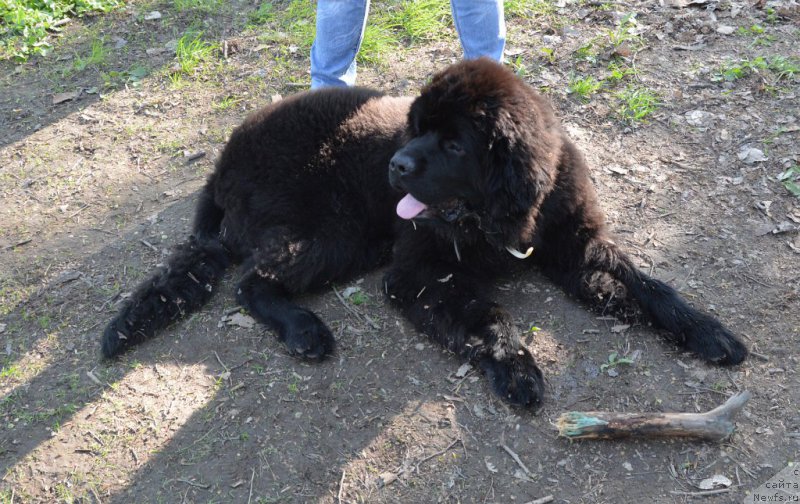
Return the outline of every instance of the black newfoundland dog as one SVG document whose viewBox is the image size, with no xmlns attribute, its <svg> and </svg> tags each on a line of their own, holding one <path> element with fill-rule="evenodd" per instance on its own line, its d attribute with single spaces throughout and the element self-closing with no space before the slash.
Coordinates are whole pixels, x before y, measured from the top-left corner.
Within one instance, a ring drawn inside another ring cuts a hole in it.
<svg viewBox="0 0 800 504">
<path fill-rule="evenodd" d="M 234 131 L 199 199 L 192 237 L 170 256 L 167 267 L 140 286 L 105 330 L 102 342 L 103 355 L 110 357 L 153 336 L 156 330 L 200 307 L 209 299 L 217 282 L 230 263 L 243 263 L 237 300 L 258 320 L 273 330 L 292 354 L 320 360 L 335 349 L 331 331 L 315 314 L 291 301 L 293 295 L 346 279 L 392 259 L 384 280 L 387 296 L 423 334 L 483 369 L 495 393 L 512 404 L 535 408 L 543 397 L 543 377 L 530 352 L 521 344 L 509 314 L 487 296 L 489 283 L 496 277 L 536 266 L 570 294 L 602 311 L 624 318 L 639 317 L 664 330 L 666 337 L 705 360 L 728 365 L 740 363 L 748 355 L 745 346 L 715 319 L 689 306 L 671 287 L 638 271 L 629 257 L 610 240 L 585 161 L 564 133 L 546 101 L 504 67 L 485 59 L 458 63 L 437 74 L 416 99 L 392 98 L 368 89 L 327 89 L 298 94 L 258 111 Z"/>
</svg>

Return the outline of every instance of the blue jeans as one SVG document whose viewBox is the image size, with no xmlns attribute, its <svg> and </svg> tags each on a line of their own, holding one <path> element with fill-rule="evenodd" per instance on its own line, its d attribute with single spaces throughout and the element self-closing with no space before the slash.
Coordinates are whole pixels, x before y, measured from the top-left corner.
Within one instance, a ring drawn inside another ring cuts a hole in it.
<svg viewBox="0 0 800 504">
<path fill-rule="evenodd" d="M 356 73 L 356 57 L 364 35 L 369 7 L 369 0 L 318 0 L 316 14 L 316 36 L 311 52 L 311 89 L 327 86 L 351 86 L 355 83 Z M 506 35 L 502 0 L 450 0 L 454 22 L 459 35 L 465 58 L 470 59 L 487 56 L 501 62 Z"/>
</svg>

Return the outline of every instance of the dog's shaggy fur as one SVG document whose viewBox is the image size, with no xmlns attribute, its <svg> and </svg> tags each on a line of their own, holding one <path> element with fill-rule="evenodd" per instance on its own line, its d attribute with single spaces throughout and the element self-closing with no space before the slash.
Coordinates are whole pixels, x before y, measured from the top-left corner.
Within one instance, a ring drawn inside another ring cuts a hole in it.
<svg viewBox="0 0 800 504">
<path fill-rule="evenodd" d="M 292 295 L 345 279 L 393 259 L 384 281 L 389 300 L 434 341 L 477 364 L 485 373 L 494 392 L 512 404 L 535 407 L 543 396 L 543 378 L 529 351 L 520 342 L 509 315 L 487 296 L 489 282 L 499 275 L 536 266 L 569 293 L 600 310 L 625 318 L 640 317 L 663 330 L 668 338 L 706 360 L 724 364 L 738 364 L 748 355 L 744 345 L 715 319 L 692 308 L 669 286 L 638 271 L 627 256 L 609 239 L 585 161 L 561 129 L 547 102 L 508 70 L 488 60 L 461 62 L 437 74 L 416 100 L 386 97 L 367 89 L 328 89 L 299 94 L 267 107 L 251 116 L 233 134 L 200 197 L 192 237 L 172 254 L 165 269 L 140 286 L 109 325 L 103 336 L 102 351 L 108 358 L 152 336 L 156 330 L 206 303 L 222 273 L 232 262 L 243 263 L 243 274 L 237 289 L 238 300 L 256 319 L 272 328 L 291 353 L 317 360 L 334 351 L 334 340 L 327 326 L 313 313 L 292 302 Z M 519 257 L 532 246 L 530 258 Z"/>
</svg>

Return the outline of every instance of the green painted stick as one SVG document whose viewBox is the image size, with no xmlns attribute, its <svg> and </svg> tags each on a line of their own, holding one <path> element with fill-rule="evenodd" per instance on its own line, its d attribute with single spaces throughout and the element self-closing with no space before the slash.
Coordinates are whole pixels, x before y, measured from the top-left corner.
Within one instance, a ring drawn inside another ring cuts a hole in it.
<svg viewBox="0 0 800 504">
<path fill-rule="evenodd" d="M 735 430 L 734 418 L 751 397 L 750 392 L 744 391 L 734 395 L 722 405 L 705 413 L 624 413 L 593 411 L 589 412 L 570 412 L 562 414 L 557 421 L 558 435 L 571 439 L 613 439 L 631 437 L 680 437 L 716 441 L 720 441 L 729 437 Z"/>
</svg>

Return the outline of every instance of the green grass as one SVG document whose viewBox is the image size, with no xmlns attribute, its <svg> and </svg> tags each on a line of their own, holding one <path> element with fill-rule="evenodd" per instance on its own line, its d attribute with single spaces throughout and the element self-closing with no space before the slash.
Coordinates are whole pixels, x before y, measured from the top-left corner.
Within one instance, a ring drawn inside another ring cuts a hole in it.
<svg viewBox="0 0 800 504">
<path fill-rule="evenodd" d="M 588 101 L 590 97 L 602 87 L 602 83 L 592 76 L 578 78 L 578 77 L 571 78 L 568 88 L 570 94 L 573 94 L 583 101 Z"/>
<path fill-rule="evenodd" d="M 628 78 L 628 77 L 636 75 L 636 70 L 622 63 L 613 61 L 608 64 L 609 76 L 603 79 L 610 84 L 614 85 Z"/>
<path fill-rule="evenodd" d="M 315 34 L 315 8 L 313 4 L 306 0 L 293 0 L 281 15 L 279 19 L 280 24 L 287 32 L 295 43 L 306 52 L 310 50 Z"/>
<path fill-rule="evenodd" d="M 722 64 L 714 78 L 714 80 L 734 81 L 751 75 L 766 72 L 770 72 L 776 81 L 787 80 L 794 80 L 800 73 L 800 60 L 791 57 L 777 56 L 770 58 L 760 56 L 755 58 L 738 61 L 737 62 L 729 61 Z"/>
<path fill-rule="evenodd" d="M 449 31 L 451 24 L 451 16 L 449 3 L 438 0 L 406 0 L 400 5 L 399 9 L 391 13 L 388 21 L 391 26 L 400 31 L 413 42 L 440 40 L 444 38 Z"/>
<path fill-rule="evenodd" d="M 507 19 L 518 17 L 526 19 L 531 19 L 554 14 L 557 10 L 554 2 L 543 0 L 504 0 L 504 12 Z"/>
<path fill-rule="evenodd" d="M 800 165 L 794 165 L 778 175 L 778 179 L 789 192 L 796 197 L 800 199 Z"/>
<path fill-rule="evenodd" d="M 15 364 L 11 364 L 9 365 L 4 365 L 0 371 L 0 380 L 4 380 L 7 378 L 12 378 L 16 379 L 22 376 L 22 370 Z"/>
<path fill-rule="evenodd" d="M 110 71 L 102 74 L 103 81 L 106 88 L 115 88 L 121 86 L 129 85 L 133 87 L 138 87 L 143 79 L 149 74 L 149 69 L 146 67 L 138 64 L 134 64 L 126 70 L 120 71 Z"/>
<path fill-rule="evenodd" d="M 618 112 L 621 118 L 628 122 L 638 122 L 642 121 L 654 112 L 661 104 L 659 96 L 654 92 L 648 89 L 633 85 L 630 85 L 615 95 L 619 102 Z"/>
<path fill-rule="evenodd" d="M 264 25 L 275 20 L 275 14 L 274 7 L 272 2 L 263 2 L 256 11 L 251 12 L 248 16 L 248 26 L 252 27 Z"/>
<path fill-rule="evenodd" d="M 124 0 L 0 0 L 0 59 L 12 59 L 22 62 L 34 55 L 45 55 L 52 49 L 51 34 L 58 32 L 66 20 L 95 12 L 108 12 L 124 4 Z"/>
<path fill-rule="evenodd" d="M 233 107 L 242 101 L 242 98 L 238 98 L 234 96 L 229 95 L 221 99 L 222 100 L 212 102 L 212 109 L 219 111 L 224 111 L 229 109 Z"/>
<path fill-rule="evenodd" d="M 635 33 L 635 28 L 638 26 L 635 18 L 635 13 L 627 13 L 620 21 L 614 30 L 607 30 L 606 37 L 611 46 L 616 48 L 626 43 L 629 43 L 633 45 L 641 45 L 643 41 L 641 36 Z"/>
<path fill-rule="evenodd" d="M 223 4 L 222 0 L 174 0 L 175 9 L 179 12 L 193 11 L 205 13 L 213 13 L 218 12 L 220 8 Z"/>
<path fill-rule="evenodd" d="M 105 63 L 109 53 L 109 50 L 105 47 L 103 39 L 93 40 L 90 52 L 87 56 L 77 56 L 73 62 L 72 69 L 76 72 L 80 72 L 90 67 L 95 67 L 103 65 Z"/>
<path fill-rule="evenodd" d="M 367 25 L 361 47 L 357 57 L 359 62 L 377 65 L 382 64 L 385 57 L 400 46 L 400 40 L 392 29 L 390 24 L 387 19 L 382 16 L 374 20 L 370 20 Z"/>
<path fill-rule="evenodd" d="M 188 31 L 178 41 L 176 49 L 176 55 L 181 73 L 186 74 L 192 74 L 199 65 L 205 62 L 210 61 L 218 49 L 218 44 L 204 41 L 202 32 Z"/>
</svg>

